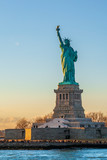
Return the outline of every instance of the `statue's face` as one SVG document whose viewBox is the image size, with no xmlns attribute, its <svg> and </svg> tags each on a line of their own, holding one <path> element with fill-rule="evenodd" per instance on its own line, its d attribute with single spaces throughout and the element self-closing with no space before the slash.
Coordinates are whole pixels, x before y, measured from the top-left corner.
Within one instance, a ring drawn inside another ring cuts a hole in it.
<svg viewBox="0 0 107 160">
<path fill-rule="evenodd" d="M 70 46 L 70 41 L 67 39 L 65 39 L 64 42 L 66 46 Z"/>
</svg>

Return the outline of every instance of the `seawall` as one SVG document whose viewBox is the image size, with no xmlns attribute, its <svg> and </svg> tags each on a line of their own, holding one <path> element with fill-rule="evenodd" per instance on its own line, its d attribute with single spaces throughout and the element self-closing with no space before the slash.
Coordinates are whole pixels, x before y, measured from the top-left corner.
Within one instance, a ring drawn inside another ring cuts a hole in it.
<svg viewBox="0 0 107 160">
<path fill-rule="evenodd" d="M 1 141 L 0 144 L 0 149 L 16 149 L 14 150 L 19 149 L 32 149 L 30 150 L 37 149 L 56 149 L 71 148 L 77 147 L 82 148 L 107 148 L 107 140 L 95 140 L 91 141 L 83 140 L 76 141 L 78 140 L 71 140 L 73 141 L 69 140 L 70 141 L 65 140 L 65 141 L 63 140 L 61 141 L 16 141 L 18 142 L 14 141 L 8 141 L 10 142 L 5 141 Z"/>
</svg>

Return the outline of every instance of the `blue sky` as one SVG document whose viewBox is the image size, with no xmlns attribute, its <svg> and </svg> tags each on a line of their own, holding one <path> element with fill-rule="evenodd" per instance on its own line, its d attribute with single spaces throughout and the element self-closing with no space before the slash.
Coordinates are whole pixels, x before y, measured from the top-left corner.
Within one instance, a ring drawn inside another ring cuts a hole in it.
<svg viewBox="0 0 107 160">
<path fill-rule="evenodd" d="M 59 44 L 56 33 L 56 26 L 60 24 L 62 38 L 67 37 L 71 39 L 71 46 L 78 51 L 78 60 L 75 64 L 76 72 L 76 81 L 80 83 L 80 88 L 84 90 L 82 97 L 83 101 L 83 106 L 87 112 L 90 111 L 101 111 L 106 112 L 107 110 L 107 62 L 107 14 L 107 0 L 66 0 L 30 0 L 9 0 L 1 1 L 0 2 L 0 76 L 1 74 L 0 83 L 1 87 L 0 92 L 0 117 L 7 117 L 15 116 L 22 117 L 28 117 L 28 118 L 49 113 L 52 111 L 55 105 L 55 96 L 53 89 L 57 88 L 57 84 L 62 81 L 63 78 L 60 59 L 61 51 L 59 47 Z"/>
</svg>

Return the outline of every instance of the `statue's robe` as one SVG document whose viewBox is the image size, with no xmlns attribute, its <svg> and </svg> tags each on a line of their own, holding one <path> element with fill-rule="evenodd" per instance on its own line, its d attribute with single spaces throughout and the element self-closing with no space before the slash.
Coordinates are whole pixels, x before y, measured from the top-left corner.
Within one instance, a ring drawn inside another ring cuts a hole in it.
<svg viewBox="0 0 107 160">
<path fill-rule="evenodd" d="M 72 47 L 68 46 L 70 47 L 64 45 L 60 45 L 61 51 L 62 49 L 61 59 L 62 69 L 64 76 L 64 81 L 74 82 L 73 81 L 75 82 L 75 70 L 74 63 L 77 59 L 77 52 L 74 51 Z"/>
</svg>

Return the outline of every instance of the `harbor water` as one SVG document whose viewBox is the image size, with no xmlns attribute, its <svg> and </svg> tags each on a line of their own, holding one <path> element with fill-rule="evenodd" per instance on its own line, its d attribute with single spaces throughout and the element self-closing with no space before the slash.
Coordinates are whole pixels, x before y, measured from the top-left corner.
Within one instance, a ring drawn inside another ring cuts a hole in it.
<svg viewBox="0 0 107 160">
<path fill-rule="evenodd" d="M 107 149 L 97 149 L 93 148 L 95 149 L 89 148 L 71 148 L 69 149 L 60 149 L 44 150 L 0 150 L 0 160 L 107 160 Z"/>
</svg>

